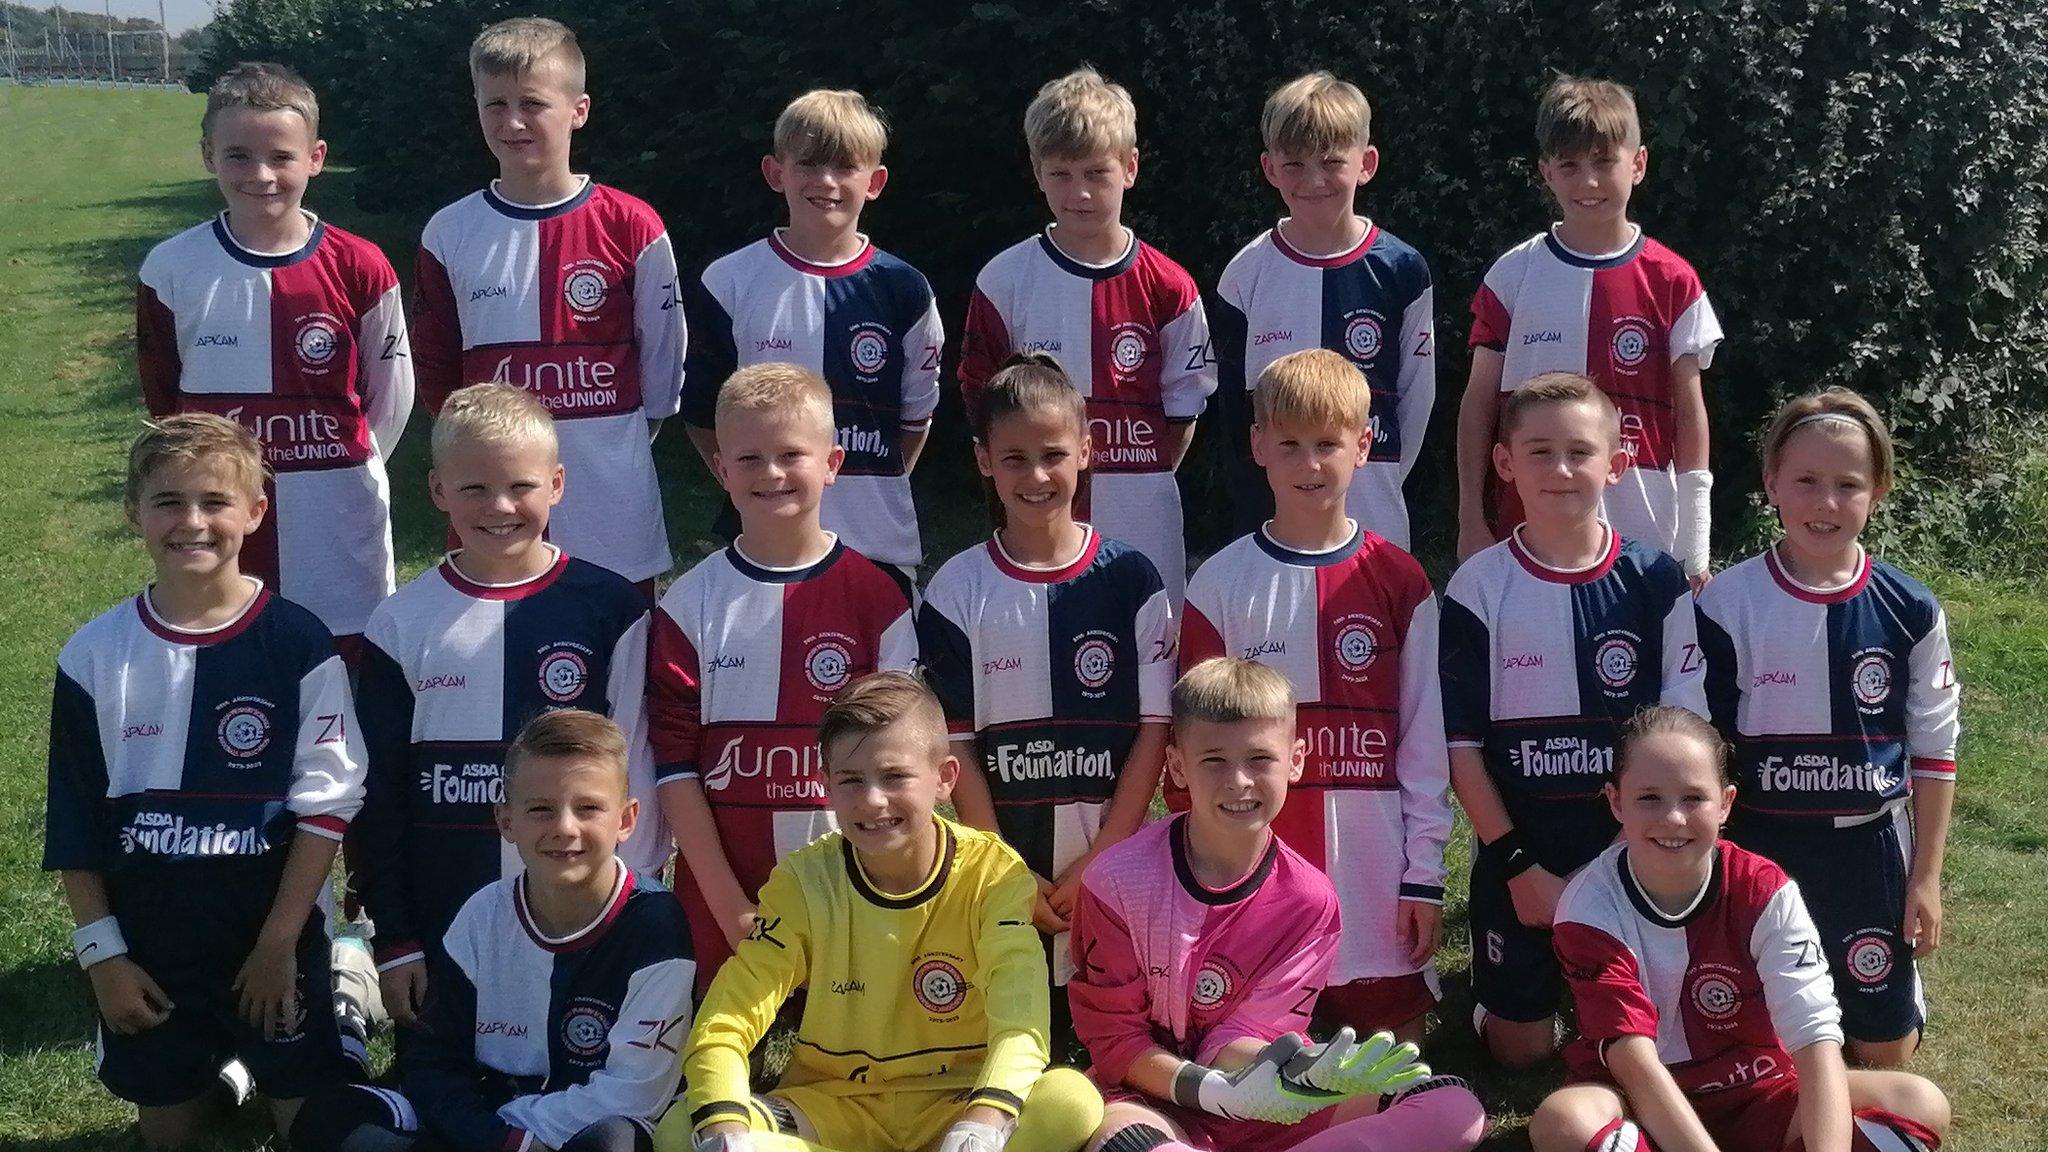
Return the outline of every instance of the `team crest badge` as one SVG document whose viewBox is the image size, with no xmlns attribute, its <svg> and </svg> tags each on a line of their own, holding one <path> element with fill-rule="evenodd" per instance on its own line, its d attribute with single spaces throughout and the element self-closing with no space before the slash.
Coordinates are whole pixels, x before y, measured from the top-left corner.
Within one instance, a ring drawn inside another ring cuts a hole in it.
<svg viewBox="0 0 2048 1152">
<path fill-rule="evenodd" d="M 316 313 L 302 318 L 294 338 L 296 353 L 304 365 L 316 368 L 326 366 L 335 356 L 339 347 L 342 327 L 337 318 L 325 313 Z"/>
<path fill-rule="evenodd" d="M 573 650 L 559 649 L 544 656 L 538 666 L 538 681 L 540 689 L 547 698 L 557 703 L 566 704 L 574 701 L 581 696 L 589 680 L 588 666 L 583 657 Z"/>
<path fill-rule="evenodd" d="M 1741 992 L 1729 969 L 1721 965 L 1705 965 L 1690 975 L 1687 996 L 1693 1008 L 1702 1018 L 1711 1023 L 1723 1023 L 1732 1019 L 1741 1009 Z"/>
<path fill-rule="evenodd" d="M 1620 368 L 1632 370 L 1640 367 L 1649 356 L 1651 339 L 1648 322 L 1636 317 L 1628 317 L 1617 322 L 1612 338 L 1612 354 L 1615 364 Z"/>
<path fill-rule="evenodd" d="M 1378 659 L 1384 646 L 1381 637 L 1383 626 L 1376 618 L 1366 614 L 1356 613 L 1338 618 L 1334 624 L 1333 652 L 1342 676 L 1354 682 L 1364 676 Z"/>
<path fill-rule="evenodd" d="M 585 1002 L 572 1005 L 563 1015 L 560 1027 L 560 1034 L 563 1047 L 576 1057 L 587 1059 L 597 1056 L 606 1046 L 612 1023 L 610 1015 L 598 1006 Z"/>
<path fill-rule="evenodd" d="M 1088 636 L 1077 646 L 1074 659 L 1075 675 L 1084 688 L 1092 690 L 1103 688 L 1113 677 L 1116 660 L 1115 648 L 1109 641 L 1099 636 Z"/>
<path fill-rule="evenodd" d="M 1383 334 L 1379 318 L 1369 313 L 1360 312 L 1347 321 L 1344 336 L 1345 348 L 1355 361 L 1366 363 L 1374 359 L 1382 346 Z"/>
<path fill-rule="evenodd" d="M 1627 632 L 1613 632 L 1599 638 L 1594 654 L 1593 665 L 1596 676 L 1607 689 L 1616 693 L 1626 690 L 1635 678 L 1640 658 L 1637 637 Z"/>
<path fill-rule="evenodd" d="M 1879 985 L 1887 980 L 1894 966 L 1893 950 L 1890 942 L 1882 936 L 1866 935 L 1854 941 L 1847 951 L 1847 965 L 1856 982 L 1866 985 Z"/>
<path fill-rule="evenodd" d="M 829 694 L 835 692 L 846 684 L 852 675 L 852 639 L 840 633 L 826 633 L 811 638 L 804 660 L 804 669 L 807 680 L 817 692 Z"/>
<path fill-rule="evenodd" d="M 1120 373 L 1131 373 L 1137 371 L 1144 363 L 1149 353 L 1150 343 L 1147 332 L 1142 326 L 1132 323 L 1125 323 L 1115 328 L 1109 344 L 1113 364 Z"/>
<path fill-rule="evenodd" d="M 886 365 L 890 349 L 889 332 L 877 324 L 862 324 L 855 329 L 849 345 L 849 359 L 856 372 L 868 375 L 879 373 Z"/>
<path fill-rule="evenodd" d="M 1881 708 L 1891 695 L 1893 677 L 1890 660 L 1884 652 L 1865 652 L 1854 659 L 1850 680 L 1851 691 L 1860 705 L 1867 711 Z"/>
<path fill-rule="evenodd" d="M 564 298 L 574 312 L 583 317 L 590 317 L 600 309 L 609 295 L 609 267 L 600 261 L 587 259 L 574 262 L 564 267 L 563 286 Z"/>
<path fill-rule="evenodd" d="M 250 759 L 260 754 L 269 745 L 272 726 L 267 701 L 257 701 L 250 698 L 239 698 L 222 716 L 217 726 L 217 736 L 221 747 L 231 757 L 237 759 Z"/>
<path fill-rule="evenodd" d="M 961 1009 L 968 991 L 968 983 L 958 967 L 946 959 L 934 958 L 919 963 L 913 974 L 913 993 L 921 1005 L 934 1016 L 948 1016 Z"/>
<path fill-rule="evenodd" d="M 1193 986 L 1192 999 L 1196 1008 L 1204 1010 L 1215 1008 L 1229 997 L 1233 988 L 1233 982 L 1229 972 L 1212 958 L 1199 971 Z"/>
</svg>

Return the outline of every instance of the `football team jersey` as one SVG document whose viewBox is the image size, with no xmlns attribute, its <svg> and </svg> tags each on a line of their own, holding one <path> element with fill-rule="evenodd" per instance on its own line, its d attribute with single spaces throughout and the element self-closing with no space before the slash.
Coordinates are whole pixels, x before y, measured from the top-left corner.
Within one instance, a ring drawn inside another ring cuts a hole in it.
<svg viewBox="0 0 2048 1152">
<path fill-rule="evenodd" d="M 527 206 L 506 200 L 488 187 L 438 211 L 425 226 L 416 265 L 415 353 L 422 398 L 434 413 L 458 387 L 481 382 L 512 384 L 533 393 L 553 414 L 568 484 L 550 522 L 550 538 L 577 556 L 639 581 L 659 575 L 671 564 L 646 422 L 674 415 L 679 407 L 686 336 L 671 241 L 654 209 L 638 199 L 587 179 L 580 191 L 559 203 Z"/>
<path fill-rule="evenodd" d="M 1723 841 L 1717 845 L 1710 878 L 1694 904 L 1678 916 L 1664 913 L 1642 891 L 1629 866 L 1626 845 L 1611 845 L 1566 886 L 1554 918 L 1554 944 L 1577 1006 L 1578 1034 L 1564 1053 L 1574 1079 L 1605 1080 L 1604 1045 L 1623 1036 L 1649 1036 L 1680 1089 L 1690 1096 L 1739 1089 L 1796 1074 L 1789 1052 L 1823 1040 L 1842 1041 L 1839 1008 L 1817 934 L 1796 885 L 1769 860 Z"/>
<path fill-rule="evenodd" d="M 1443 854 L 1452 823 L 1437 664 L 1438 610 L 1424 570 L 1408 553 L 1356 526 L 1350 540 L 1320 554 L 1288 550 L 1262 530 L 1234 541 L 1202 565 L 1191 582 L 1181 634 L 1181 669 L 1220 655 L 1255 660 L 1283 672 L 1295 692 L 1298 732 L 1307 749 L 1304 773 L 1272 827 L 1311 864 L 1328 872 L 1347 911 L 1332 978 L 1335 983 L 1416 972 L 1396 931 L 1399 899 L 1442 903 L 1445 874 Z M 1169 805 L 1185 807 L 1186 791 L 1169 787 Z"/>
<path fill-rule="evenodd" d="M 1927 587 L 1898 569 L 1865 554 L 1855 579 L 1836 589 L 1816 589 L 1800 584 L 1783 568 L 1773 548 L 1731 567 L 1709 584 L 1698 599 L 1698 628 L 1708 664 L 1707 695 L 1716 724 L 1733 743 L 1739 806 L 1756 813 L 1849 825 L 1865 822 L 1907 802 L 1911 777 L 1954 781 L 1961 698 L 1943 611 Z"/>
<path fill-rule="evenodd" d="M 387 460 L 400 439 L 413 403 L 413 369 L 397 278 L 376 245 L 311 217 L 311 236 L 296 252 L 259 254 L 236 242 L 223 214 L 157 245 L 143 263 L 137 288 L 137 359 L 145 404 L 154 417 L 182 411 L 220 414 L 245 426 L 263 444 L 271 505 L 263 524 L 243 544 L 241 568 L 315 613 L 336 635 L 360 634 L 372 610 L 395 587 Z"/>
<path fill-rule="evenodd" d="M 365 902 L 376 925 L 377 957 L 382 968 L 422 958 L 424 943 L 440 939 L 464 901 L 485 885 L 520 870 L 518 854 L 498 833 L 492 807 L 504 800 L 504 753 L 524 723 L 546 710 L 580 708 L 609 715 L 627 733 L 630 794 L 641 801 L 639 826 L 619 854 L 643 875 L 657 872 L 667 857 L 644 721 L 647 611 L 638 591 L 622 576 L 558 551 L 553 565 L 539 577 L 513 585 L 477 585 L 458 572 L 452 556 L 410 582 L 379 607 L 368 629 L 358 695 L 370 757 L 369 795 L 361 825 Z"/>
<path fill-rule="evenodd" d="M 1597 564 L 1575 571 L 1550 568 L 1526 551 L 1519 528 L 1506 540 L 1473 556 L 1455 572 L 1444 595 L 1441 660 L 1445 723 L 1451 746 L 1478 748 L 1511 819 L 1544 868 L 1565 877 L 1611 843 L 1618 828 L 1601 794 L 1614 763 L 1621 727 L 1641 708 L 1658 703 L 1684 707 L 1704 716 L 1706 664 L 1697 641 L 1689 584 L 1675 559 L 1609 529 L 1607 549 Z"/>
<path fill-rule="evenodd" d="M 935 297 L 924 276 L 905 262 L 864 242 L 860 253 L 839 265 L 816 265 L 797 256 L 773 235 L 712 262 L 683 295 L 692 331 L 681 414 L 693 427 L 713 428 L 718 389 L 737 368 L 763 362 L 794 362 L 819 374 L 832 390 L 838 443 L 846 454 L 836 482 L 824 492 L 819 511 L 823 524 L 853 548 L 878 562 L 913 567 L 923 562 L 922 547 L 902 445 L 903 434 L 927 429 L 936 406 L 943 334 Z"/>
<path fill-rule="evenodd" d="M 735 544 L 709 556 L 669 587 L 653 617 L 649 642 L 648 713 L 658 781 L 699 778 L 716 821 L 724 850 L 748 898 L 752 900 L 776 863 L 835 826 L 827 801 L 817 728 L 833 696 L 851 681 L 878 670 L 911 669 L 917 660 L 916 639 L 909 601 L 896 582 L 861 554 L 836 541 L 820 561 L 797 569 L 759 566 Z"/>
<path fill-rule="evenodd" d="M 1723 331 L 1694 270 L 1684 260 L 1637 229 L 1634 241 L 1618 252 L 1594 256 L 1568 249 L 1552 231 L 1536 235 L 1502 255 L 1488 270 L 1472 304 L 1471 346 L 1491 348 L 1505 357 L 1500 390 L 1508 393 L 1536 374 L 1558 370 L 1584 374 L 1601 387 L 1620 408 L 1623 446 L 1631 462 L 1621 482 L 1604 493 L 1604 518 L 1627 538 L 1641 540 L 1667 553 L 1676 548 L 1675 408 L 1669 366 L 1684 355 L 1696 356 L 1702 370 L 1709 366 Z M 1499 529 L 1504 532 L 1522 518 L 1512 488 L 1502 487 Z"/>
<path fill-rule="evenodd" d="M 1245 246 L 1226 267 L 1218 286 L 1219 306 L 1212 320 L 1220 399 L 1225 406 L 1236 468 L 1232 491 L 1241 531 L 1251 531 L 1272 514 L 1271 489 L 1250 455 L 1251 391 L 1268 364 L 1291 352 L 1321 348 L 1341 353 L 1357 366 L 1371 390 L 1371 447 L 1366 464 L 1354 475 L 1346 500 L 1348 514 L 1368 530 L 1406 549 L 1411 537 L 1402 484 L 1417 460 L 1435 396 L 1433 289 L 1428 265 L 1414 248 L 1369 222 L 1363 239 L 1348 252 L 1310 256 L 1291 247 L 1276 226 Z"/>
<path fill-rule="evenodd" d="M 673 1098 L 681 1073 L 680 1049 L 690 1027 L 694 966 L 673 900 L 657 888 L 640 887 L 631 868 L 618 865 L 613 896 L 594 921 L 565 936 L 548 936 L 537 924 L 528 903 L 525 876 L 497 880 L 474 894 L 459 910 L 430 976 L 425 1028 L 407 1033 L 398 1062 L 401 1082 L 423 1125 L 451 1147 L 521 1152 L 535 1144 L 561 1149 L 582 1129 L 608 1117 L 626 1117 L 652 1126 Z"/>
<path fill-rule="evenodd" d="M 941 840 L 932 872 L 910 893 L 886 893 L 873 886 L 841 833 L 828 834 L 779 863 L 761 893 L 754 928 L 716 978 L 702 1006 L 685 1055 L 686 1105 L 695 1128 L 719 1119 L 748 1120 L 749 1055 L 770 1029 L 783 1002 L 798 988 L 809 988 L 782 1086 L 819 1085 L 838 1095 L 888 1095 L 899 1089 L 958 1089 L 962 1108 L 983 1103 L 1014 1115 L 1047 1064 L 1048 979 L 1043 950 L 1032 917 L 1037 885 L 1017 854 L 996 836 L 936 818 Z"/>
<path fill-rule="evenodd" d="M 1239 1039 L 1271 1040 L 1288 1033 L 1307 1034 L 1315 998 L 1327 981 L 1339 942 L 1339 897 L 1324 874 L 1274 835 L 1253 871 L 1221 891 L 1203 885 L 1188 862 L 1185 815 L 1150 824 L 1104 852 L 1087 868 L 1071 921 L 1076 973 L 1067 987 L 1076 1032 L 1092 1056 L 1091 1076 L 1104 1088 L 1119 1087 L 1132 1061 L 1156 1044 L 1196 1064 L 1212 1065 L 1221 1049 Z"/>
<path fill-rule="evenodd" d="M 1010 355 L 1037 350 L 1055 356 L 1086 400 L 1092 451 L 1088 483 L 1076 506 L 1075 517 L 1092 521 L 1105 535 L 1132 545 L 1152 561 L 1177 607 L 1187 578 L 1182 511 L 1170 447 L 1177 434 L 1168 426 L 1198 419 L 1216 385 L 1204 308 L 1193 279 L 1184 269 L 1133 235 L 1126 253 L 1106 266 L 1075 261 L 1056 246 L 1051 228 L 1000 253 L 981 270 L 968 308 L 959 373 L 963 401 L 973 413 L 982 388 Z"/>
</svg>

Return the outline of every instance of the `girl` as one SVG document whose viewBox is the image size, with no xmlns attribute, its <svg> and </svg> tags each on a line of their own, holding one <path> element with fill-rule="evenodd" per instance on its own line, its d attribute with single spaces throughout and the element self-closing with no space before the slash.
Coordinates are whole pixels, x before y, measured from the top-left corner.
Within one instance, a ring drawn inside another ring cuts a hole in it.
<svg viewBox="0 0 2048 1152">
<path fill-rule="evenodd" d="M 1718 575 L 1699 597 L 1699 638 L 1707 659 L 1710 714 L 1734 746 L 1735 774 L 1741 789 L 1730 838 L 1778 863 L 1800 886 L 1810 904 L 1840 1002 L 1850 1058 L 1873 1066 L 1900 1066 L 1917 1046 L 1925 1015 L 1914 959 L 1938 948 L 1941 934 L 1940 880 L 1956 775 L 1959 697 L 1943 611 L 1924 585 L 1868 555 L 1857 539 L 1893 481 L 1893 447 L 1884 423 L 1868 402 L 1851 391 L 1833 389 L 1792 400 L 1779 411 L 1763 443 L 1765 489 L 1784 527 L 1778 544 Z"/>
<path fill-rule="evenodd" d="M 1844 1070 L 1839 1006 L 1799 887 L 1770 861 L 1718 838 L 1738 794 L 1728 778 L 1726 746 L 1710 723 L 1681 708 L 1654 705 L 1630 721 L 1606 795 L 1622 836 L 1569 883 L 1560 902 L 1553 932 L 1559 961 L 1573 988 L 1581 1034 L 1565 1050 L 1571 1082 L 1540 1105 L 1528 1130 L 1535 1152 L 1779 1152 L 1786 1148 L 1817 1152 L 1932 1152 L 1950 1122 L 1947 1099 L 1932 1083 L 1908 1073 Z"/>
</svg>

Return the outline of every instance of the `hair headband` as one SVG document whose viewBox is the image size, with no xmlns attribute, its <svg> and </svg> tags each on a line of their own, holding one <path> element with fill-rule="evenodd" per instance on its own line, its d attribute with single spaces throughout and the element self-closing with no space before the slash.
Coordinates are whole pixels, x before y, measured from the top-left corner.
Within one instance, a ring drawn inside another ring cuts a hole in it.
<svg viewBox="0 0 2048 1152">
<path fill-rule="evenodd" d="M 1869 432 L 1868 426 L 1862 421 L 1844 413 L 1833 411 L 1824 411 L 1801 418 L 1792 425 L 1788 432 L 1795 431 L 1805 426 L 1819 422 L 1839 422 L 1850 426 L 1860 431 Z"/>
</svg>

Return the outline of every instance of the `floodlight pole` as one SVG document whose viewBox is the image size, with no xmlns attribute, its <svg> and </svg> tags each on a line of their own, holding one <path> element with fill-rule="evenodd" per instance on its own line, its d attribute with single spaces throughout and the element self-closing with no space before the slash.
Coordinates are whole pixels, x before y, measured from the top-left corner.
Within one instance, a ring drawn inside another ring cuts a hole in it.
<svg viewBox="0 0 2048 1152">
<path fill-rule="evenodd" d="M 170 62 L 171 58 L 169 34 L 164 0 L 158 0 L 160 33 L 162 49 L 163 80 L 168 84 L 171 80 L 170 73 Z"/>
<path fill-rule="evenodd" d="M 113 26 L 113 18 L 111 12 L 111 0 L 103 0 L 106 19 L 106 37 L 108 57 L 109 80 L 113 81 L 118 79 L 115 68 L 115 46 Z"/>
</svg>

